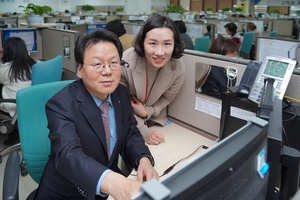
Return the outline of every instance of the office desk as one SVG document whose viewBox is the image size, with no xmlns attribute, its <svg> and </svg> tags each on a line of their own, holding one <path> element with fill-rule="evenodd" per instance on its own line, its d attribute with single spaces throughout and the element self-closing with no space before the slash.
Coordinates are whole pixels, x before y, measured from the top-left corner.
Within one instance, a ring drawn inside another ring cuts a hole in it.
<svg viewBox="0 0 300 200">
<path fill-rule="evenodd" d="M 148 145 L 149 148 L 155 160 L 155 168 L 158 172 L 159 176 L 162 175 L 165 170 L 178 161 L 183 158 L 189 155 L 196 150 L 199 146 L 203 145 L 210 146 L 216 143 L 216 142 L 178 125 L 173 123 L 164 127 L 159 127 L 157 126 L 150 128 L 154 130 L 160 131 L 165 134 L 165 142 L 159 145 Z M 160 179 L 164 179 L 166 177 L 174 171 L 178 170 L 182 165 L 190 161 L 205 150 L 200 148 L 196 153 L 186 159 L 182 160 L 182 162 L 179 162 L 169 174 L 160 178 Z M 136 179 L 136 176 L 129 175 L 129 178 Z M 131 174 L 137 174 L 134 170 Z M 111 200 L 114 198 L 110 197 L 107 199 Z"/>
<path fill-rule="evenodd" d="M 189 155 L 194 151 L 200 146 L 203 145 L 210 146 L 216 142 L 178 125 L 174 123 L 172 123 L 164 127 L 152 127 L 153 131 L 154 130 L 160 131 L 165 134 L 166 141 L 159 145 L 148 145 L 149 148 L 155 160 L 155 168 L 160 176 L 164 171 L 179 160 Z M 194 155 L 177 164 L 173 170 L 178 169 L 181 165 L 189 160 L 191 160 L 194 156 L 199 154 L 199 153 L 204 151 L 204 149 L 199 149 Z"/>
<path fill-rule="evenodd" d="M 29 25 L 29 27 L 36 28 L 54 28 L 58 25 L 55 23 L 41 23 L 43 24 L 35 25 Z"/>
</svg>

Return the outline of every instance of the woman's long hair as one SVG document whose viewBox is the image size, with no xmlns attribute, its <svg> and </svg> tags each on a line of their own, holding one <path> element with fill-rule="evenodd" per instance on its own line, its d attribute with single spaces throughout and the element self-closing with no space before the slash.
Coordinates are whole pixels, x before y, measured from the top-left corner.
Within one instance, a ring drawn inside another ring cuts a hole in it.
<svg viewBox="0 0 300 200">
<path fill-rule="evenodd" d="M 27 50 L 24 40 L 18 37 L 12 37 L 5 40 L 5 41 L 3 45 L 3 51 L 2 62 L 4 63 L 8 62 L 12 62 L 12 65 L 9 72 L 10 76 L 10 82 L 17 82 L 18 80 L 23 81 L 31 80 L 32 75 L 31 70 L 32 66 L 37 62 L 35 60 L 31 58 Z"/>
</svg>

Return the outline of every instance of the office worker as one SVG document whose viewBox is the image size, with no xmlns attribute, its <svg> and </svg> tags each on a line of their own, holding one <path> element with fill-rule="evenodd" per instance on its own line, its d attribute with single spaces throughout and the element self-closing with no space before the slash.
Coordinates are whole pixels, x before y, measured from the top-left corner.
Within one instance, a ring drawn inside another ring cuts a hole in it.
<svg viewBox="0 0 300 200">
<path fill-rule="evenodd" d="M 255 55 L 257 43 L 257 38 L 258 36 L 262 36 L 262 33 L 258 30 L 256 25 L 252 22 L 248 22 L 248 31 L 253 31 L 254 33 L 254 41 L 252 46 L 251 47 L 250 54 L 250 58 L 251 60 L 255 60 Z"/>
<path fill-rule="evenodd" d="M 109 194 L 115 199 L 128 199 L 139 191 L 140 186 L 143 181 L 159 177 L 153 167 L 154 162 L 150 152 L 138 130 L 130 100 L 127 88 L 120 84 L 121 72 L 122 45 L 116 35 L 106 29 L 98 29 L 89 33 L 83 33 L 77 40 L 75 46 L 75 59 L 78 64 L 77 72 L 79 79 L 70 84 L 51 98 L 46 105 L 46 113 L 50 132 L 49 136 L 51 143 L 51 152 L 36 195 L 36 199 L 90 199 L 106 199 Z M 126 178 L 118 166 L 119 155 L 121 155 L 129 167 L 137 169 L 137 180 Z M 106 142 L 105 129 L 100 108 L 106 101 L 109 105 L 108 115 L 110 123 L 110 142 Z"/>
<path fill-rule="evenodd" d="M 31 86 L 31 70 L 32 66 L 36 63 L 34 59 L 32 59 L 28 53 L 24 40 L 18 37 L 11 37 L 4 41 L 3 47 L 0 51 L 0 57 L 1 61 L 0 66 L 0 83 L 2 87 L 1 98 L 8 99 L 16 99 L 16 93 L 19 89 Z M 0 110 L 8 113 L 12 117 L 15 113 L 16 109 L 16 105 L 11 103 L 0 103 Z"/>
<path fill-rule="evenodd" d="M 134 35 L 125 33 L 127 32 L 123 24 L 120 19 L 116 19 L 107 23 L 105 28 L 110 31 L 114 32 L 119 38 L 123 46 L 123 51 L 124 51 L 133 46 Z"/>
<path fill-rule="evenodd" d="M 185 75 L 184 65 L 181 58 L 184 50 L 184 43 L 176 26 L 172 20 L 166 16 L 154 15 L 144 23 L 136 37 L 133 47 L 124 52 L 123 59 L 129 64 L 129 68 L 122 68 L 122 77 L 121 82 L 128 87 L 132 99 L 131 102 L 134 109 L 135 115 L 138 122 L 138 126 L 145 140 L 149 144 L 159 144 L 165 140 L 164 134 L 160 132 L 152 130 L 150 127 L 154 124 L 165 126 L 167 122 L 167 107 L 176 96 L 182 87 Z"/>
<path fill-rule="evenodd" d="M 186 27 L 185 22 L 184 22 L 180 20 L 177 20 L 173 22 L 177 25 L 177 26 L 180 34 L 185 44 L 185 48 L 188 49 L 194 50 L 194 46 L 193 42 L 191 38 L 186 32 L 187 32 L 187 28 Z"/>
<path fill-rule="evenodd" d="M 230 39 L 237 43 L 239 46 L 240 47 L 242 43 L 240 34 L 237 31 L 237 25 L 233 22 L 229 22 L 231 23 L 227 23 L 224 27 Z"/>
<path fill-rule="evenodd" d="M 31 70 L 32 66 L 36 63 L 34 59 L 32 59 L 28 53 L 24 40 L 18 37 L 11 37 L 4 41 L 3 48 L 0 48 L 0 87 L 1 89 L 0 98 L 7 99 L 16 99 L 16 94 L 18 90 L 27 87 L 31 86 Z M 16 104 L 12 103 L 0 103 L 0 110 L 5 113 L 11 116 L 14 116 L 16 109 Z M 9 135 L 8 139 L 4 141 L 4 144 L 9 145 L 13 144 L 18 142 L 18 134 L 16 130 Z"/>
<path fill-rule="evenodd" d="M 226 91 L 229 86 L 234 86 L 236 83 L 236 78 L 228 77 L 226 68 L 222 67 L 215 66 L 211 66 L 211 70 L 205 82 L 201 87 L 202 93 L 221 99 L 222 97 L 222 93 Z M 235 57 L 237 54 L 239 46 L 233 41 L 229 39 L 219 36 L 213 42 L 210 48 L 209 52 L 211 53 L 220 54 L 226 56 Z"/>
<path fill-rule="evenodd" d="M 205 36 L 209 36 L 210 40 L 211 38 L 211 34 L 212 36 L 211 29 L 211 25 L 207 25 L 206 28 L 207 32 L 203 35 Z"/>
</svg>

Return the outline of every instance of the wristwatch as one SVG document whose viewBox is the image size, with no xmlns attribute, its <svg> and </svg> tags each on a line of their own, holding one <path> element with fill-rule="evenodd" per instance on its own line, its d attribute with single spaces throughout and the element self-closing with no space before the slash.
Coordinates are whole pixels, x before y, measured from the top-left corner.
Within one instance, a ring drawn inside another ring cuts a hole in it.
<svg viewBox="0 0 300 200">
<path fill-rule="evenodd" d="M 136 170 L 138 168 L 139 164 L 141 158 L 146 157 L 148 158 L 152 166 L 156 165 L 155 164 L 155 162 L 153 158 L 150 154 L 143 154 L 139 155 L 136 161 L 135 166 Z"/>
</svg>

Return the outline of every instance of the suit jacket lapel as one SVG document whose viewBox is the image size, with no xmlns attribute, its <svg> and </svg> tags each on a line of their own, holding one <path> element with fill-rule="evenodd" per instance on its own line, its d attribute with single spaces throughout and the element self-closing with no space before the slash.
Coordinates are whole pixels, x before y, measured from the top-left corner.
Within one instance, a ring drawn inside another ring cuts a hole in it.
<svg viewBox="0 0 300 200">
<path fill-rule="evenodd" d="M 168 62 L 165 66 L 160 69 L 157 75 L 157 77 L 152 87 L 149 95 L 148 98 L 147 104 L 151 105 L 155 103 L 159 98 L 167 89 L 170 85 L 169 83 L 170 83 L 175 73 L 176 72 L 172 71 L 171 62 Z"/>
<path fill-rule="evenodd" d="M 94 131 L 97 135 L 105 149 L 107 150 L 106 140 L 104 132 L 104 129 L 102 121 L 101 113 L 100 109 L 98 109 L 91 95 L 85 88 L 82 81 L 78 81 L 80 82 L 78 89 L 79 90 L 77 93 L 76 100 L 81 103 L 79 106 L 79 108 L 90 124 Z"/>
<path fill-rule="evenodd" d="M 142 101 L 144 100 L 146 88 L 146 64 L 144 59 L 138 58 L 137 61 L 136 67 L 133 69 L 132 74 L 133 82 L 134 86 L 132 87 L 136 88 L 136 89 L 135 93 L 137 94 L 137 98 L 141 100 Z M 139 91 L 143 91 L 144 92 L 139 92 Z"/>
</svg>

